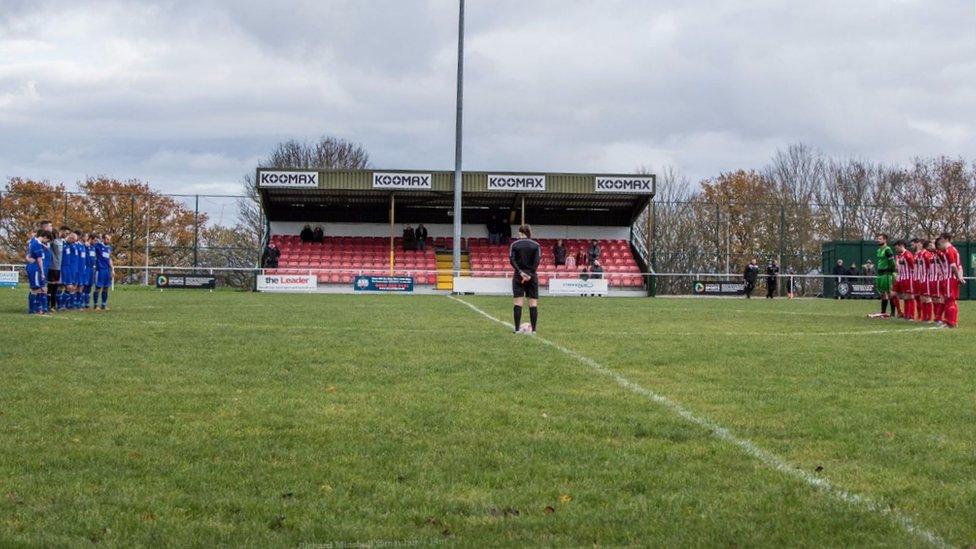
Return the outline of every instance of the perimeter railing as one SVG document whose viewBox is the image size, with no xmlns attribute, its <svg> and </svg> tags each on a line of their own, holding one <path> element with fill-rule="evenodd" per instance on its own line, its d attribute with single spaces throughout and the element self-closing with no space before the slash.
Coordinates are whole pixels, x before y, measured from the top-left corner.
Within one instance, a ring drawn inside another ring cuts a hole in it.
<svg viewBox="0 0 976 549">
<path fill-rule="evenodd" d="M 255 289 L 257 276 L 290 274 L 315 276 L 320 285 L 349 285 L 358 276 L 388 276 L 413 277 L 416 286 L 435 286 L 438 275 L 452 275 L 452 270 L 351 268 L 302 268 L 290 267 L 268 268 L 191 267 L 181 266 L 115 266 L 113 280 L 118 285 L 152 286 L 158 274 L 193 274 L 214 276 L 220 286 L 251 290 Z M 743 274 L 721 273 L 622 272 L 610 268 L 597 277 L 607 279 L 612 290 L 641 290 L 650 295 L 697 295 L 701 296 L 728 295 L 736 289 L 734 285 L 745 285 Z M 780 273 L 771 277 L 761 273 L 754 285 L 754 296 L 762 296 L 766 294 L 770 279 L 775 280 L 775 295 L 785 297 L 871 298 L 865 294 L 875 281 L 875 275 L 826 275 L 818 273 Z M 546 286 L 549 280 L 584 278 L 579 273 L 541 270 L 539 274 L 541 285 Z M 0 272 L 18 272 L 21 284 L 26 282 L 24 264 L 0 264 Z M 960 289 L 963 298 L 976 298 L 976 277 L 965 277 L 967 284 Z M 508 278 L 513 275 L 510 270 L 477 270 L 477 277 Z M 633 284 L 634 277 L 640 277 L 639 285 Z M 715 288 L 723 283 L 733 286 Z M 626 279 L 632 283 L 623 284 Z"/>
</svg>

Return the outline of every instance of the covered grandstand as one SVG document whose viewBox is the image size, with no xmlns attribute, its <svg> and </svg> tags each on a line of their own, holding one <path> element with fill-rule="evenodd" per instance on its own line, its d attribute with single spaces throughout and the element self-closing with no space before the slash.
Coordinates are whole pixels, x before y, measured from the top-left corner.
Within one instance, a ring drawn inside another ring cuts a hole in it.
<svg viewBox="0 0 976 549">
<path fill-rule="evenodd" d="M 445 171 L 391 170 L 284 170 L 259 168 L 255 175 L 266 220 L 266 239 L 282 250 L 278 268 L 267 272 L 272 275 L 289 273 L 313 275 L 318 291 L 351 291 L 359 275 L 411 277 L 417 291 L 452 291 L 457 278 L 496 280 L 510 277 L 506 243 L 491 244 L 486 227 L 492 219 L 501 224 L 507 238 L 521 222 L 532 224 L 534 237 L 544 248 L 539 281 L 545 287 L 553 280 L 580 279 L 580 266 L 556 266 L 551 248 L 561 238 L 568 253 L 574 255 L 598 240 L 608 293 L 643 293 L 645 285 L 645 243 L 636 240 L 632 226 L 654 195 L 654 175 L 618 174 L 467 172 L 463 175 L 462 271 L 452 273 L 453 173 Z M 426 250 L 404 249 L 402 230 L 422 224 L 430 231 Z M 298 235 L 305 226 L 321 227 L 325 235 L 321 242 L 303 242 Z"/>
</svg>

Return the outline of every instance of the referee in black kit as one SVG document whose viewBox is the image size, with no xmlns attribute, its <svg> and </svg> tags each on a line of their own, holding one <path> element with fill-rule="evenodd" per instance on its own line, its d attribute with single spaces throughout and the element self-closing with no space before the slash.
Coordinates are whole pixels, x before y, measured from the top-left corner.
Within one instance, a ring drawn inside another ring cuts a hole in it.
<svg viewBox="0 0 976 549">
<path fill-rule="evenodd" d="M 529 308 L 532 333 L 536 332 L 538 313 L 539 280 L 537 270 L 541 260 L 541 249 L 539 243 L 531 239 L 531 227 L 524 224 L 518 227 L 519 238 L 510 245 L 510 261 L 514 269 L 512 285 L 514 301 L 514 321 L 515 333 L 519 333 L 523 304 L 523 297 L 529 297 Z"/>
</svg>

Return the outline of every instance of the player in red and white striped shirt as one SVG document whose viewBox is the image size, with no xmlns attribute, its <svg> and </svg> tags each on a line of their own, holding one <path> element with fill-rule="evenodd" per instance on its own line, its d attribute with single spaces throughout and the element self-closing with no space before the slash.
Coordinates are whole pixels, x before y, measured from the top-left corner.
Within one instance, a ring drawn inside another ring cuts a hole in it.
<svg viewBox="0 0 976 549">
<path fill-rule="evenodd" d="M 915 273 L 915 289 L 914 293 L 918 302 L 918 320 L 926 322 L 932 321 L 933 307 L 932 299 L 928 281 L 928 276 L 933 260 L 933 256 L 931 252 L 927 250 L 929 240 L 916 239 L 912 241 L 915 249 L 914 254 L 916 266 Z"/>
<path fill-rule="evenodd" d="M 951 243 L 952 235 L 944 231 L 937 241 L 938 248 L 944 253 L 946 261 L 946 279 L 944 288 L 945 298 L 945 308 L 944 312 L 945 324 L 951 328 L 956 328 L 958 319 L 958 308 L 957 304 L 960 286 L 966 283 L 964 276 L 962 264 L 958 250 Z"/>
<path fill-rule="evenodd" d="M 945 305 L 943 291 L 943 286 L 945 278 L 945 255 L 943 251 L 938 249 L 935 241 L 930 241 L 927 249 L 932 255 L 933 261 L 928 273 L 928 286 L 933 302 L 933 320 L 937 323 L 941 322 Z"/>
<path fill-rule="evenodd" d="M 907 248 L 907 244 L 905 240 L 899 240 L 895 243 L 894 248 L 896 255 L 896 270 L 897 276 L 895 284 L 895 292 L 903 303 L 902 318 L 913 321 L 915 314 L 915 304 L 913 292 L 913 272 L 915 268 L 915 262 L 913 254 Z"/>
</svg>

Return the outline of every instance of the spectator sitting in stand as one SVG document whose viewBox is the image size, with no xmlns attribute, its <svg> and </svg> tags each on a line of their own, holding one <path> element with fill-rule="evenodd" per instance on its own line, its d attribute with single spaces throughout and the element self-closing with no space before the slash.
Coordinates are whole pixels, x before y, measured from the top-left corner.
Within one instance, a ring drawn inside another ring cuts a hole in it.
<svg viewBox="0 0 976 549">
<path fill-rule="evenodd" d="M 579 266 L 585 266 L 589 264 L 588 255 L 581 249 L 576 252 L 576 264 Z"/>
<path fill-rule="evenodd" d="M 566 250 L 561 239 L 556 242 L 553 248 L 554 264 L 558 266 L 566 265 Z"/>
<path fill-rule="evenodd" d="M 567 267 L 574 268 L 577 266 L 576 258 L 575 255 L 570 254 L 566 259 L 566 263 L 565 264 Z"/>
<path fill-rule="evenodd" d="M 581 280 L 588 280 L 589 278 L 589 267 L 585 265 L 580 269 L 579 274 L 579 276 Z"/>
<path fill-rule="evenodd" d="M 869 258 L 864 265 L 862 270 L 864 276 L 873 277 L 876 275 L 876 270 L 874 264 Z"/>
<path fill-rule="evenodd" d="M 324 231 L 321 226 L 317 226 L 314 230 L 313 235 L 313 241 L 317 243 L 324 243 Z"/>
<path fill-rule="evenodd" d="M 589 269 L 589 279 L 602 279 L 603 277 L 604 269 L 600 263 L 599 259 L 594 259 Z"/>
<path fill-rule="evenodd" d="M 592 264 L 596 260 L 600 258 L 601 250 L 598 244 L 597 240 L 593 239 L 591 243 L 587 253 L 589 262 Z"/>
<path fill-rule="evenodd" d="M 310 225 L 306 224 L 300 233 L 300 238 L 303 243 L 307 243 L 312 242 L 314 237 L 313 232 Z"/>
</svg>

